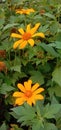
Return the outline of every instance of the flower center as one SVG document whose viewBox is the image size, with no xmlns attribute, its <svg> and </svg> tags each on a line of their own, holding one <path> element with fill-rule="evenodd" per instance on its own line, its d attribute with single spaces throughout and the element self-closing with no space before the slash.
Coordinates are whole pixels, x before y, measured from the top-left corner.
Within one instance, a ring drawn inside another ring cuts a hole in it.
<svg viewBox="0 0 61 130">
<path fill-rule="evenodd" d="M 27 90 L 25 94 L 25 96 L 29 98 L 30 97 L 32 96 L 32 92 L 29 90 Z"/>
<path fill-rule="evenodd" d="M 22 37 L 24 41 L 25 40 L 29 40 L 31 38 L 31 34 L 26 32 L 25 32 Z"/>
</svg>

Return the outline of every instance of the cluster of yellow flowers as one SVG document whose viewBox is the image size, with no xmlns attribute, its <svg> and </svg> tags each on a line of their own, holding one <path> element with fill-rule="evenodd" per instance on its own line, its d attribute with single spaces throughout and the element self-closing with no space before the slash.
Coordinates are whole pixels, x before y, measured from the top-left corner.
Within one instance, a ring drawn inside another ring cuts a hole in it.
<svg viewBox="0 0 61 130">
<path fill-rule="evenodd" d="M 34 42 L 35 43 L 33 38 L 38 36 L 42 38 L 46 38 L 45 37 L 44 33 L 40 32 L 39 33 L 35 33 L 38 29 L 40 25 L 40 23 L 36 23 L 34 27 L 32 28 L 31 29 L 31 24 L 28 24 L 26 28 L 26 31 L 23 30 L 23 28 L 19 28 L 18 31 L 18 33 L 12 33 L 11 36 L 12 37 L 20 39 L 14 43 L 13 48 L 13 49 L 17 49 L 17 48 L 21 49 L 25 48 L 25 47 L 28 43 L 32 46 L 34 46 Z M 31 12 L 35 12 L 32 8 L 30 9 L 19 9 L 21 10 L 17 9 L 16 12 L 16 13 L 23 14 L 30 14 Z"/>
<path fill-rule="evenodd" d="M 37 83 L 32 86 L 31 87 L 32 81 L 33 80 L 29 80 L 23 83 L 25 84 L 23 85 L 20 83 L 19 82 L 17 86 L 20 90 L 21 91 L 17 91 L 13 93 L 13 97 L 15 98 L 15 105 L 21 105 L 25 102 L 26 102 L 30 105 L 35 104 L 35 103 L 38 99 L 39 100 L 45 99 L 43 98 L 45 97 L 40 94 L 43 90 L 44 92 L 44 88 L 40 88 L 39 86 L 41 86 Z M 42 38 L 46 38 L 45 37 L 44 33 L 41 32 L 35 33 L 38 29 L 40 25 L 40 23 L 36 23 L 34 27 L 32 28 L 31 29 L 31 24 L 29 23 L 26 28 L 26 31 L 23 30 L 23 28 L 19 28 L 18 31 L 18 33 L 11 33 L 11 37 L 19 39 L 19 40 L 14 42 L 13 47 L 13 49 L 18 49 L 16 48 L 21 49 L 25 48 L 25 47 L 28 43 L 32 46 L 34 46 L 35 43 L 34 38 L 34 37 L 38 37 L 38 36 Z M 16 14 L 27 14 L 27 15 L 31 13 L 31 12 L 35 12 L 35 9 L 34 11 L 31 7 L 31 9 L 16 9 Z"/>
</svg>

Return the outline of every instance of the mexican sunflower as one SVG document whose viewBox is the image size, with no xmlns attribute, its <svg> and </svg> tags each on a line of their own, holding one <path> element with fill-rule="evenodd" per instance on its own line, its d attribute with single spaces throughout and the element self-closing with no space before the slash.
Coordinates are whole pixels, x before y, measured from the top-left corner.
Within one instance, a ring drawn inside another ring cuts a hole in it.
<svg viewBox="0 0 61 130">
<path fill-rule="evenodd" d="M 35 12 L 35 10 L 31 8 L 29 9 L 16 9 L 16 13 L 19 14 L 27 14 L 27 15 L 33 12 Z"/>
<path fill-rule="evenodd" d="M 18 29 L 18 32 L 20 33 L 11 33 L 11 37 L 18 38 L 19 38 L 19 40 L 14 42 L 13 49 L 16 49 L 18 46 L 19 49 L 23 49 L 27 44 L 28 43 L 32 46 L 34 46 L 34 39 L 33 38 L 37 36 L 42 37 L 40 38 L 44 38 L 45 37 L 44 33 L 41 32 L 35 33 L 39 27 L 40 25 L 40 23 L 39 23 L 35 24 L 36 25 L 32 28 L 31 29 L 31 24 L 28 24 L 26 28 L 26 31 L 25 31 L 21 28 Z"/>
<path fill-rule="evenodd" d="M 37 100 L 43 100 L 44 98 L 45 97 L 40 94 L 43 90 L 44 92 L 44 88 L 39 87 L 39 84 L 37 83 L 32 86 L 31 87 L 32 83 L 32 80 L 29 80 L 23 83 L 25 84 L 23 85 L 20 83 L 17 84 L 17 88 L 18 87 L 20 91 L 17 91 L 13 93 L 13 97 L 15 97 L 15 105 L 21 105 L 25 102 L 26 102 L 30 105 L 35 104 Z"/>
</svg>

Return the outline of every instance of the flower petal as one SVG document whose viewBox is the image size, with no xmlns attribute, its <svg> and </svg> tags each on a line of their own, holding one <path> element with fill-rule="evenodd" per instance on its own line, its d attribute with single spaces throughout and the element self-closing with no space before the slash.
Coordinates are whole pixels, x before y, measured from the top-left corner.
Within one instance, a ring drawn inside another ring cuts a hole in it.
<svg viewBox="0 0 61 130">
<path fill-rule="evenodd" d="M 18 98 L 23 96 L 24 94 L 21 92 L 16 91 L 16 92 L 13 93 L 13 97 L 18 97 Z"/>
<path fill-rule="evenodd" d="M 21 38 L 22 36 L 21 35 L 16 33 L 12 33 L 11 36 L 12 37 L 17 38 Z"/>
<path fill-rule="evenodd" d="M 33 35 L 37 30 L 40 25 L 40 23 L 37 23 L 30 31 L 31 34 Z"/>
<path fill-rule="evenodd" d="M 18 83 L 17 86 L 22 92 L 25 92 L 25 87 L 20 83 Z"/>
<path fill-rule="evenodd" d="M 35 99 L 38 100 L 43 100 L 44 98 L 45 97 L 40 94 L 39 94 L 35 96 Z"/>
<path fill-rule="evenodd" d="M 27 102 L 31 107 L 32 105 L 32 100 L 30 99 L 28 99 Z"/>
<path fill-rule="evenodd" d="M 30 29 L 31 24 L 28 24 L 26 30 L 27 33 L 28 31 L 29 33 Z"/>
<path fill-rule="evenodd" d="M 37 33 L 32 36 L 32 37 L 39 36 L 42 38 L 46 38 L 45 37 L 44 33 Z"/>
<path fill-rule="evenodd" d="M 15 104 L 20 105 L 22 105 L 24 102 L 23 98 L 18 98 L 15 100 Z"/>
<path fill-rule="evenodd" d="M 19 49 L 21 49 L 25 48 L 26 44 L 27 46 L 27 41 L 26 40 L 24 41 L 20 44 Z"/>
<path fill-rule="evenodd" d="M 18 9 L 17 11 L 16 9 L 16 13 L 23 14 L 23 12 Z"/>
<path fill-rule="evenodd" d="M 21 28 L 17 30 L 21 33 L 20 34 L 24 35 L 22 34 L 24 34 L 24 30 Z"/>
<path fill-rule="evenodd" d="M 22 39 L 17 41 L 16 41 L 13 46 L 13 49 L 16 49 L 20 44 L 20 42 L 21 44 L 23 40 Z"/>
<path fill-rule="evenodd" d="M 25 89 L 27 90 L 31 90 L 31 86 L 32 82 L 31 80 L 28 80 L 28 82 L 24 82 Z"/>
<path fill-rule="evenodd" d="M 38 89 L 33 92 L 35 95 L 42 92 L 43 90 L 44 92 L 44 88 L 40 88 Z"/>
<path fill-rule="evenodd" d="M 36 84 L 32 86 L 32 91 L 34 91 L 40 86 L 37 82 Z"/>
<path fill-rule="evenodd" d="M 31 46 L 35 45 L 34 44 L 34 40 L 33 39 L 29 39 L 28 41 Z"/>
</svg>

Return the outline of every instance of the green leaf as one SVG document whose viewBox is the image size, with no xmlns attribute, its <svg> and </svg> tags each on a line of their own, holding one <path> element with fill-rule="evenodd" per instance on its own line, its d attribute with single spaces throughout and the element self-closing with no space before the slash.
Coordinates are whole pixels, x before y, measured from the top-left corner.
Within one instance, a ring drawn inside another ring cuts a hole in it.
<svg viewBox="0 0 61 130">
<path fill-rule="evenodd" d="M 13 70 L 17 72 L 21 72 L 21 66 L 20 65 L 16 65 L 12 67 L 11 66 L 11 70 Z"/>
<path fill-rule="evenodd" d="M 31 77 L 30 78 L 33 82 L 34 83 L 38 82 L 40 84 L 44 84 L 44 78 L 40 71 L 30 71 Z"/>
<path fill-rule="evenodd" d="M 0 128 L 0 130 L 7 130 L 6 124 L 4 123 L 3 123 Z"/>
<path fill-rule="evenodd" d="M 12 109 L 12 110 L 17 116 L 18 117 L 19 115 L 18 122 L 21 122 L 23 124 L 21 125 L 26 125 L 26 122 L 29 122 L 30 120 L 30 122 L 34 119 L 36 115 L 35 116 L 35 112 L 34 108 L 27 104 L 24 104 L 24 106 L 20 106 Z"/>
<path fill-rule="evenodd" d="M 43 125 L 41 121 L 42 120 L 36 119 L 35 118 L 33 125 L 32 126 L 32 130 L 44 130 L 42 126 Z"/>
<path fill-rule="evenodd" d="M 9 92 L 15 89 L 14 87 L 10 86 L 5 83 L 3 83 L 0 89 L 0 93 L 3 94 L 7 94 L 7 92 Z"/>
<path fill-rule="evenodd" d="M 53 47 L 58 48 L 56 49 L 61 49 L 61 42 L 59 41 L 57 41 L 55 42 L 51 44 L 49 44 Z"/>
<path fill-rule="evenodd" d="M 50 31 L 53 35 L 54 34 L 58 32 L 58 22 L 54 21 L 50 24 Z"/>
<path fill-rule="evenodd" d="M 56 52 L 50 44 L 46 45 L 47 44 L 43 43 L 39 45 L 41 46 L 41 47 L 50 54 L 55 57 L 59 57 L 58 53 Z"/>
<path fill-rule="evenodd" d="M 3 31 L 4 31 L 12 27 L 20 25 L 17 23 L 11 23 L 13 24 L 8 24 L 4 27 Z"/>
<path fill-rule="evenodd" d="M 59 85 L 55 85 L 57 86 L 51 87 L 48 89 L 49 93 L 50 94 L 54 94 L 59 97 L 61 97 L 61 87 Z"/>
<path fill-rule="evenodd" d="M 57 69 L 56 67 L 52 74 L 52 81 L 55 81 L 60 87 L 61 85 L 61 67 L 58 67 Z"/>
<path fill-rule="evenodd" d="M 57 41 L 61 42 L 61 32 L 59 32 L 56 36 L 56 41 Z"/>
<path fill-rule="evenodd" d="M 3 17 L 1 20 L 0 18 L 0 29 L 2 27 L 5 21 Z"/>
<path fill-rule="evenodd" d="M 52 123 L 46 123 L 44 127 L 44 130 L 58 130 L 56 126 Z"/>
<path fill-rule="evenodd" d="M 53 118 L 55 118 L 55 115 L 59 112 L 61 108 L 61 104 L 53 104 L 51 105 L 47 104 L 44 109 L 44 112 L 43 117 L 48 119 Z"/>
<path fill-rule="evenodd" d="M 55 16 L 49 13 L 45 13 L 44 16 L 46 16 L 50 18 L 55 20 L 56 19 Z"/>
</svg>

